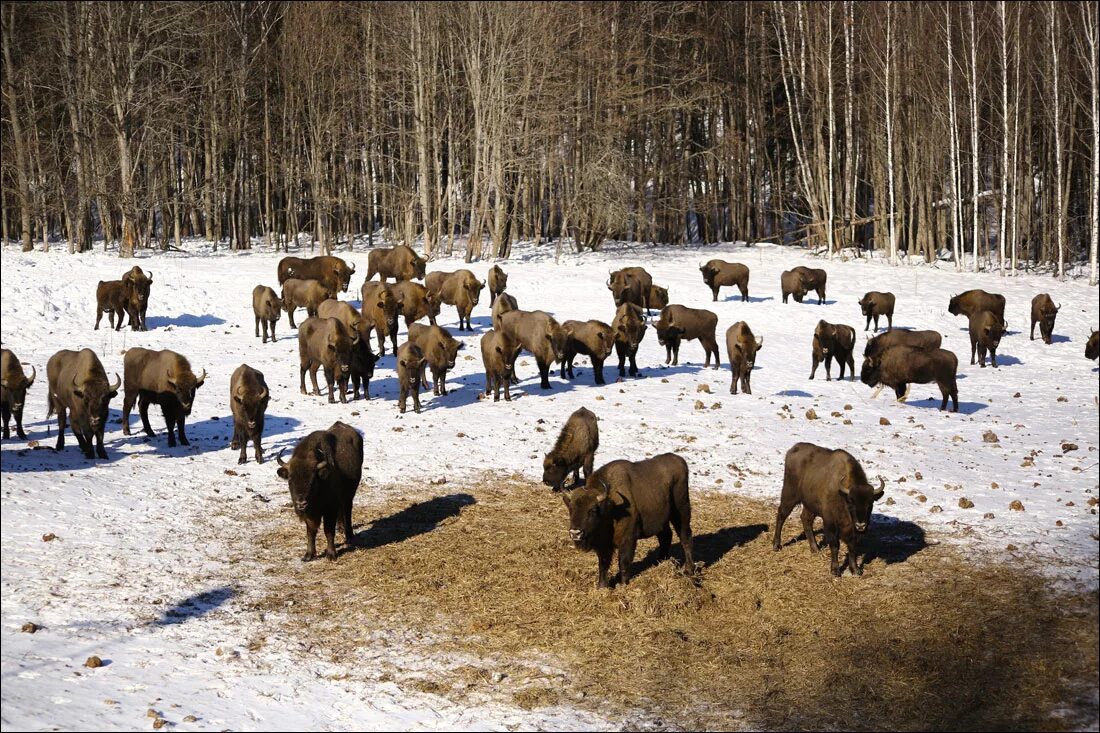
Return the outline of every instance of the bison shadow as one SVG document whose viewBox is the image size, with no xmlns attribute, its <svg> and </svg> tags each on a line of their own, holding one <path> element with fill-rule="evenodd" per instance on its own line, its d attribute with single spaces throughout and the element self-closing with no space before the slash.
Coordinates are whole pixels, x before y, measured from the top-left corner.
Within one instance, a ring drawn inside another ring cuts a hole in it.
<svg viewBox="0 0 1100 733">
<path fill-rule="evenodd" d="M 210 326 L 224 325 L 226 322 L 223 318 L 211 315 L 195 315 L 186 313 L 174 317 L 156 316 L 147 317 L 146 324 L 149 329 L 154 329 L 169 326 L 191 328 L 200 328 Z"/>
<path fill-rule="evenodd" d="M 373 521 L 368 528 L 357 533 L 354 537 L 354 548 L 368 550 L 404 541 L 433 530 L 448 519 L 458 516 L 465 507 L 475 504 L 476 500 L 472 495 L 463 493 L 435 497 L 429 500 L 415 503 L 391 515 Z"/>
<path fill-rule="evenodd" d="M 913 522 L 881 514 L 872 515 L 871 528 L 861 543 L 860 547 L 865 565 L 875 560 L 881 560 L 888 565 L 904 562 L 928 546 L 923 528 Z"/>
<path fill-rule="evenodd" d="M 775 396 L 788 397 L 802 397 L 811 398 L 815 395 L 802 390 L 790 389 L 775 393 Z"/>
<path fill-rule="evenodd" d="M 228 449 L 233 436 L 233 417 L 229 415 L 192 421 L 188 419 L 184 425 L 190 444 L 186 446 L 178 445 L 169 449 L 166 429 L 158 407 L 150 406 L 150 423 L 156 434 L 153 438 L 145 434 L 136 408 L 130 417 L 131 436 L 121 435 L 121 414 L 110 422 L 118 425 L 119 436 L 124 443 L 135 446 L 146 445 L 155 453 L 170 455 L 204 454 Z M 294 431 L 302 422 L 294 417 L 267 414 L 261 443 L 266 444 L 275 436 Z M 271 447 L 265 444 L 265 460 L 271 456 Z M 249 441 L 247 454 L 252 461 L 253 447 Z"/>
<path fill-rule="evenodd" d="M 1070 337 L 1062 335 L 1056 334 L 1052 334 L 1051 340 L 1052 344 L 1061 343 L 1067 343 L 1073 341 Z"/>
<path fill-rule="evenodd" d="M 942 396 L 934 396 L 922 399 L 915 399 L 911 397 L 904 403 L 913 407 L 925 409 L 933 409 L 938 411 L 942 400 Z M 986 403 L 968 402 L 960 400 L 958 414 L 970 415 L 988 407 Z M 953 402 L 949 398 L 948 405 L 948 411 L 953 406 Z"/>
<path fill-rule="evenodd" d="M 705 568 L 714 565 L 731 550 L 749 543 L 767 531 L 768 525 L 759 523 L 740 527 L 728 527 L 710 533 L 693 536 L 693 550 L 694 560 Z M 655 546 L 647 552 L 643 558 L 634 562 L 631 567 L 631 576 L 635 577 L 647 570 L 657 566 L 662 561 L 659 557 L 659 547 Z M 678 536 L 674 534 L 674 541 L 669 555 L 682 565 L 683 561 L 683 551 Z M 619 582 L 616 577 L 615 585 Z"/>
<path fill-rule="evenodd" d="M 1002 366 L 1011 366 L 1024 364 L 1021 360 L 1014 356 L 1007 354 L 1003 354 L 999 353 L 997 356 L 998 364 L 998 368 Z"/>
<path fill-rule="evenodd" d="M 116 427 L 121 417 L 121 409 L 110 407 L 108 411 L 108 421 L 104 436 L 104 447 L 108 455 L 107 459 L 98 458 L 90 459 L 85 457 L 70 427 L 66 428 L 64 449 L 59 453 L 54 450 L 57 437 L 57 416 L 28 423 L 25 427 L 28 437 L 27 441 L 16 439 L 4 441 L 4 446 L 24 446 L 14 449 L 4 450 L 0 459 L 0 470 L 6 473 L 34 473 L 40 471 L 73 471 L 91 468 L 96 465 L 109 464 L 125 458 L 126 454 L 117 450 L 122 434 Z M 39 446 L 32 448 L 27 446 L 28 441 L 38 440 Z M 40 460 L 32 458 L 37 453 Z M 14 436 L 14 424 L 11 431 Z"/>
<path fill-rule="evenodd" d="M 236 595 L 236 589 L 232 586 L 223 586 L 211 590 L 195 593 L 165 609 L 159 617 L 147 623 L 147 627 L 160 627 L 177 625 L 206 615 L 224 605 Z"/>
</svg>

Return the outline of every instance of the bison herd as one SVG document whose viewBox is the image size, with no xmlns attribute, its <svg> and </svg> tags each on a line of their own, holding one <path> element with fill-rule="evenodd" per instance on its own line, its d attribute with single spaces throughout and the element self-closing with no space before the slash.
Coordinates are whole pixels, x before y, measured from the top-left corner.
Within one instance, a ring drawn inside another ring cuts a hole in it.
<svg viewBox="0 0 1100 733">
<path fill-rule="evenodd" d="M 390 342 L 399 386 L 398 409 L 404 414 L 410 396 L 416 413 L 430 373 L 433 395 L 446 397 L 448 372 L 454 369 L 461 342 L 435 322 L 443 305 L 456 307 L 460 330 L 473 330 L 470 317 L 487 285 L 492 326 L 480 339 L 486 398 L 510 400 L 517 358 L 525 350 L 535 359 L 542 389 L 550 389 L 549 373 L 556 362 L 562 379 L 574 378 L 574 360 L 579 354 L 590 358 L 596 384 L 605 384 L 604 363 L 615 352 L 620 379 L 638 375 L 637 351 L 650 325 L 666 352 L 665 364 L 677 365 L 682 342 L 697 340 L 704 350 L 704 367 L 720 368 L 716 313 L 669 302 L 669 290 L 656 284 L 644 267 L 629 267 L 610 273 L 606 283 L 616 309 L 611 324 L 594 319 L 559 322 L 544 310 L 523 310 L 508 290 L 508 274 L 494 265 L 483 282 L 468 270 L 426 272 L 427 261 L 405 245 L 371 251 L 359 309 L 337 297 L 348 290 L 355 268 L 339 257 L 283 258 L 277 266 L 278 291 L 261 283 L 252 292 L 256 337 L 275 342 L 275 326 L 285 310 L 289 326 L 298 331 L 300 392 L 342 401 L 370 398 L 369 384 L 379 357 L 371 349 L 372 331 L 381 356 Z M 616 460 L 596 469 L 593 460 L 600 441 L 596 415 L 582 408 L 571 415 L 543 464 L 543 481 L 562 496 L 569 512 L 569 537 L 578 549 L 597 553 L 599 587 L 607 586 L 612 556 L 618 552 L 620 582 L 628 582 L 637 539 L 657 537 L 661 556 L 668 556 L 674 529 L 682 546 L 685 572 L 693 572 L 688 466 L 681 456 L 665 454 L 637 462 Z M 159 404 L 166 424 L 168 445 L 189 444 L 184 428 L 207 374 L 196 375 L 184 355 L 135 347 L 124 352 L 123 373 L 112 382 L 98 356 L 91 349 L 57 351 L 46 364 L 48 415 L 58 417 L 57 451 L 63 450 L 67 426 L 87 458 L 107 458 L 103 437 L 110 401 L 123 389 L 122 426 L 129 436 L 131 410 L 137 405 L 145 434 L 154 436 L 147 408 Z M 812 524 L 821 517 L 833 573 L 840 575 L 839 542 L 848 546 L 847 568 L 859 575 L 858 542 L 885 487 L 871 485 L 856 459 L 846 452 L 799 442 L 787 452 L 773 542 L 778 551 L 784 520 L 798 504 L 810 549 L 819 550 Z M 335 526 L 342 523 L 347 543 L 352 545 L 351 506 L 362 473 L 363 439 L 357 430 L 338 421 L 327 430 L 312 432 L 298 443 L 288 461 L 279 456 L 278 476 L 288 481 L 293 507 L 307 529 L 306 561 L 316 556 L 316 531 L 323 525 L 328 559 L 335 559 Z M 939 332 L 893 329 L 896 299 L 893 293 L 870 291 L 857 302 L 874 336 L 865 343 L 860 380 L 870 387 L 889 387 L 904 401 L 912 384 L 936 383 L 942 395 L 940 409 L 958 410 L 957 356 L 943 347 Z M 242 363 L 229 380 L 233 422 L 231 447 L 245 464 L 250 441 L 257 464 L 263 461 L 264 416 L 271 396 L 264 374 Z M 949 299 L 948 312 L 968 317 L 972 363 L 997 365 L 997 349 L 1007 330 L 1004 296 L 972 289 Z M 135 266 L 116 281 L 98 282 L 95 329 L 105 313 L 115 331 L 122 328 L 125 315 L 132 330 L 145 330 L 152 275 Z M 811 336 L 811 380 L 822 363 L 829 381 L 834 360 L 841 378 L 855 379 L 856 328 L 820 320 Z M 25 399 L 37 376 L 33 366 L 29 378 L 13 351 L 2 350 L 2 437 L 8 440 L 11 417 L 22 439 Z M 732 394 L 751 394 L 751 375 L 764 339 L 740 320 L 725 332 Z M 713 259 L 698 268 L 715 302 L 722 287 L 737 287 L 743 303 L 749 301 L 749 267 Z M 798 266 L 780 275 L 782 303 L 800 302 L 812 291 L 825 303 L 827 272 Z M 1042 341 L 1050 345 L 1058 308 L 1046 293 L 1031 301 L 1031 339 L 1038 324 Z M 1085 349 L 1087 359 L 1100 357 L 1100 333 L 1093 331 Z M 398 316 L 404 318 L 408 339 L 398 346 Z M 296 326 L 293 313 L 305 307 L 307 318 Z M 325 392 L 318 386 L 317 371 L 324 372 Z"/>
</svg>

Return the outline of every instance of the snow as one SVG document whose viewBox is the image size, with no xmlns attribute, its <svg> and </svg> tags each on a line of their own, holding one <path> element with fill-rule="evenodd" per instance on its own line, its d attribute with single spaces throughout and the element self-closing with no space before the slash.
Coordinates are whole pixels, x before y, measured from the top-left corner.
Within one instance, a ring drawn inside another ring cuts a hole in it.
<svg viewBox="0 0 1100 733">
<path fill-rule="evenodd" d="M 276 287 L 277 254 L 263 249 L 234 254 L 195 240 L 181 253 L 141 254 L 135 262 L 154 275 L 147 333 L 92 329 L 96 281 L 116 279 L 134 263 L 103 253 L 1 251 L 2 344 L 39 370 L 24 413 L 28 437 L 52 448 L 57 423 L 45 420 L 45 361 L 58 349 L 94 348 L 111 376 L 122 371 L 122 353 L 131 346 L 174 349 L 210 373 L 187 427 L 192 446 L 167 449 L 158 410 L 150 414 L 158 438 L 146 441 L 132 415 L 133 437 L 122 436 L 116 397 L 106 438 L 109 461 L 86 461 L 70 437 L 62 455 L 12 439 L 2 445 L 2 727 L 129 728 L 148 724 L 150 708 L 182 730 L 231 728 L 544 729 L 605 728 L 613 724 L 576 709 L 524 711 L 490 698 L 469 706 L 399 687 L 377 671 L 430 669 L 442 662 L 417 653 L 415 639 L 385 638 L 341 664 L 311 656 L 309 639 L 279 637 L 249 601 L 263 585 L 254 565 L 231 561 L 263 525 L 282 520 L 287 493 L 271 462 L 238 466 L 229 447 L 228 381 L 241 361 L 263 371 L 273 392 L 264 444 L 267 457 L 339 419 L 364 431 L 367 446 L 360 503 L 393 491 L 395 484 L 447 478 L 449 487 L 478 480 L 485 470 L 540 478 L 541 459 L 568 413 L 583 405 L 601 417 L 599 463 L 675 450 L 690 462 L 694 490 L 718 490 L 773 500 L 779 493 L 784 452 L 799 440 L 852 451 L 871 477 L 883 476 L 892 505 L 876 505 L 876 522 L 912 520 L 937 541 L 962 542 L 982 551 L 978 560 L 1038 558 L 1059 578 L 1097 586 L 1097 538 L 1098 452 L 1097 366 L 1083 357 L 1085 340 L 1100 318 L 1097 289 L 1080 280 L 966 274 L 935 267 L 817 259 L 798 249 L 761 244 L 687 248 L 611 246 L 605 253 L 567 254 L 555 263 L 553 246 L 518 245 L 504 268 L 520 308 L 549 310 L 560 320 L 614 317 L 605 281 L 609 269 L 642 264 L 677 303 L 717 312 L 723 369 L 704 370 L 699 342 L 684 342 L 678 367 L 664 367 L 664 351 L 650 327 L 639 351 L 640 378 L 618 382 L 615 356 L 604 369 L 610 383 L 598 388 L 583 356 L 577 378 L 540 391 L 533 357 L 522 355 L 516 369 L 523 380 L 511 403 L 478 400 L 484 385 L 478 340 L 489 326 L 488 292 L 474 312 L 474 335 L 458 334 L 455 308 L 445 305 L 439 322 L 465 343 L 443 398 L 423 394 L 423 413 L 398 415 L 392 352 L 379 363 L 368 402 L 329 405 L 325 398 L 298 394 L 297 339 L 282 319 L 276 345 L 254 338 L 250 291 L 260 282 Z M 857 299 L 870 289 L 897 294 L 895 326 L 936 329 L 960 359 L 960 413 L 941 413 L 936 385 L 914 385 L 907 405 L 854 381 L 808 379 L 812 330 L 819 318 L 864 329 Z M 995 369 L 970 366 L 966 320 L 946 313 L 949 296 L 974 286 L 1005 294 L 1009 327 Z M 764 339 L 749 395 L 730 395 L 723 332 L 740 319 Z M 803 262 L 829 270 L 827 304 L 779 302 L 780 272 Z M 711 257 L 743 262 L 752 269 L 749 303 L 727 288 L 715 304 L 696 267 Z M 1046 291 L 1061 305 L 1052 346 L 1028 339 L 1030 300 Z M 362 244 L 347 258 L 358 267 L 347 298 L 356 303 L 367 264 Z M 458 259 L 430 262 L 429 270 L 468 267 L 483 279 L 492 263 L 464 264 Z M 107 662 L 100 670 L 81 666 L 94 653 Z M 45 627 L 34 635 L 19 631 L 28 620 Z M 248 641 L 265 634 L 268 642 L 250 651 Z"/>
</svg>

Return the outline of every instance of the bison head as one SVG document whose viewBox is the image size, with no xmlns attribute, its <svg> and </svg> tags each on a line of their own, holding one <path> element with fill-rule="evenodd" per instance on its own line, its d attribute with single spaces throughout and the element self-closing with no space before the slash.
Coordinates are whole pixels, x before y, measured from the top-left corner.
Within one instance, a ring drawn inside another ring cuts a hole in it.
<svg viewBox="0 0 1100 733">
<path fill-rule="evenodd" d="M 1096 360 L 1100 357 L 1100 331 L 1093 331 L 1086 345 L 1085 355 L 1087 359 Z"/>
<path fill-rule="evenodd" d="M 814 342 L 816 347 L 820 348 L 821 353 L 825 355 L 829 354 L 829 348 L 836 338 L 836 326 L 821 320 L 817 325 L 814 332 Z"/>
<path fill-rule="evenodd" d="M 476 306 L 479 302 L 481 290 L 487 285 L 484 281 L 479 281 L 475 278 L 467 282 L 465 286 L 472 306 Z"/>
<path fill-rule="evenodd" d="M 948 309 L 949 313 L 956 316 L 960 314 L 961 310 L 960 297 L 959 295 L 955 295 L 950 298 Z"/>
<path fill-rule="evenodd" d="M 399 359 L 399 366 L 411 375 L 418 374 L 421 366 L 426 360 L 420 348 L 414 344 L 410 344 L 409 347 Z"/>
<path fill-rule="evenodd" d="M 850 485 L 850 478 L 845 480 L 849 483 L 842 484 L 839 488 L 840 493 L 845 500 L 849 514 L 858 533 L 864 533 L 869 525 L 874 502 L 880 500 L 884 493 L 884 481 L 880 476 L 880 486 L 877 490 L 869 484 L 860 484 Z"/>
<path fill-rule="evenodd" d="M 427 306 L 429 319 L 433 325 L 441 310 L 442 300 L 441 296 L 438 292 L 428 291 L 425 295 L 425 302 Z"/>
<path fill-rule="evenodd" d="M 338 320 L 340 327 L 334 328 L 329 332 L 325 348 L 333 360 L 336 379 L 345 379 L 350 373 L 350 356 L 353 346 L 359 344 L 358 333 L 353 340 L 350 333 Z"/>
<path fill-rule="evenodd" d="M 269 397 L 269 391 L 265 384 L 257 393 L 250 393 L 247 387 L 243 384 L 238 386 L 233 396 L 234 401 L 246 419 L 248 430 L 254 430 L 265 412 Z"/>
<path fill-rule="evenodd" d="M 362 338 L 353 351 L 352 361 L 364 379 L 369 380 L 373 378 L 375 365 L 380 357 L 374 354 L 370 347 L 369 342 L 366 338 Z"/>
<path fill-rule="evenodd" d="M 658 338 L 659 343 L 663 346 L 673 345 L 678 341 L 684 330 L 676 326 L 670 314 L 666 311 L 662 311 L 659 319 L 654 325 Z"/>
<path fill-rule="evenodd" d="M 27 390 L 32 385 L 36 378 L 36 371 L 33 365 L 31 378 L 27 379 L 20 365 L 16 373 L 10 377 L 6 375 L 0 382 L 0 389 L 4 402 L 8 403 L 13 411 L 18 411 L 23 407 Z"/>
<path fill-rule="evenodd" d="M 171 369 L 167 371 L 166 383 L 178 402 L 185 416 L 190 414 L 197 389 L 203 386 L 207 375 L 205 369 L 200 377 L 196 378 L 189 368 L 180 373 L 174 374 Z"/>
<path fill-rule="evenodd" d="M 1003 321 L 993 318 L 984 326 L 983 339 L 988 347 L 994 350 L 998 348 L 1001 339 L 1007 331 L 1007 321 Z"/>
<path fill-rule="evenodd" d="M 116 382 L 112 385 L 94 378 L 79 383 L 74 379 L 72 387 L 72 394 L 74 398 L 71 408 L 71 423 L 75 426 L 90 426 L 93 431 L 97 431 L 106 421 L 110 400 L 117 396 L 118 390 L 121 384 L 121 380 L 116 372 Z"/>
<path fill-rule="evenodd" d="M 334 466 L 335 440 L 331 434 L 325 433 L 311 450 L 296 450 L 290 461 L 283 461 L 281 450 L 277 457 L 278 467 L 277 475 L 288 482 L 292 503 L 297 514 L 302 515 L 307 512 L 314 496 L 322 490 L 321 486 L 330 476 Z"/>
<path fill-rule="evenodd" d="M 550 486 L 552 490 L 556 492 L 561 490 L 570 470 L 568 462 L 553 453 L 549 453 L 544 456 L 543 467 L 544 471 L 542 481 L 546 485 Z"/>
<path fill-rule="evenodd" d="M 422 280 L 425 279 L 427 260 L 423 258 L 414 255 L 413 266 L 414 278 Z"/>
<path fill-rule="evenodd" d="M 717 273 L 716 269 L 712 267 L 708 264 L 700 265 L 699 268 L 705 284 L 709 286 L 712 286 L 715 277 Z"/>
<path fill-rule="evenodd" d="M 668 289 L 660 286 L 652 285 L 649 296 L 649 307 L 655 309 L 662 309 L 669 304 L 669 300 Z"/>
<path fill-rule="evenodd" d="M 876 387 L 880 382 L 880 360 L 876 357 L 865 357 L 861 370 L 861 382 L 870 387 Z"/>
<path fill-rule="evenodd" d="M 575 491 L 563 493 L 563 500 L 569 510 L 570 518 L 569 536 L 576 548 L 583 551 L 592 550 L 593 542 L 611 520 L 612 506 L 609 497 L 609 485 L 594 475 L 588 479 L 588 485 Z"/>
<path fill-rule="evenodd" d="M 754 367 L 756 353 L 762 348 L 763 338 L 759 338 L 737 342 L 734 347 L 741 355 L 742 363 L 747 371 L 751 371 Z"/>
<path fill-rule="evenodd" d="M 873 300 L 868 293 L 857 302 L 860 305 L 862 314 L 866 316 L 870 315 L 873 307 Z"/>
<path fill-rule="evenodd" d="M 555 359 L 559 362 L 563 360 L 565 352 L 570 336 L 566 329 L 555 321 L 550 324 L 548 331 L 545 336 L 549 342 L 554 354 Z"/>
</svg>

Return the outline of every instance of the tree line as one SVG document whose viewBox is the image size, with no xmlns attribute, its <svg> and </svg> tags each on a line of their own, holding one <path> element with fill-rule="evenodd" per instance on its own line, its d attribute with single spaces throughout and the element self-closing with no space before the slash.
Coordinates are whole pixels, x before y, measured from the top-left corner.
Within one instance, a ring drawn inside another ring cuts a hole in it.
<svg viewBox="0 0 1100 733">
<path fill-rule="evenodd" d="M 9 2 L 3 4 L 2 219 L 4 242 L 17 237 L 25 250 L 59 237 L 75 252 L 116 243 L 124 258 L 140 247 L 178 248 L 183 237 L 198 236 L 240 250 L 259 237 L 278 249 L 305 239 L 324 253 L 357 237 L 410 243 L 430 254 L 464 247 L 467 259 L 505 257 L 518 239 L 592 250 L 608 239 L 672 243 L 775 239 L 837 253 L 846 248 L 933 260 L 947 252 L 960 269 L 1064 268 L 1088 258 L 1097 280 L 1098 115 L 1097 6 L 1086 2 L 650 2 L 549 3 L 141 2 Z"/>
</svg>

